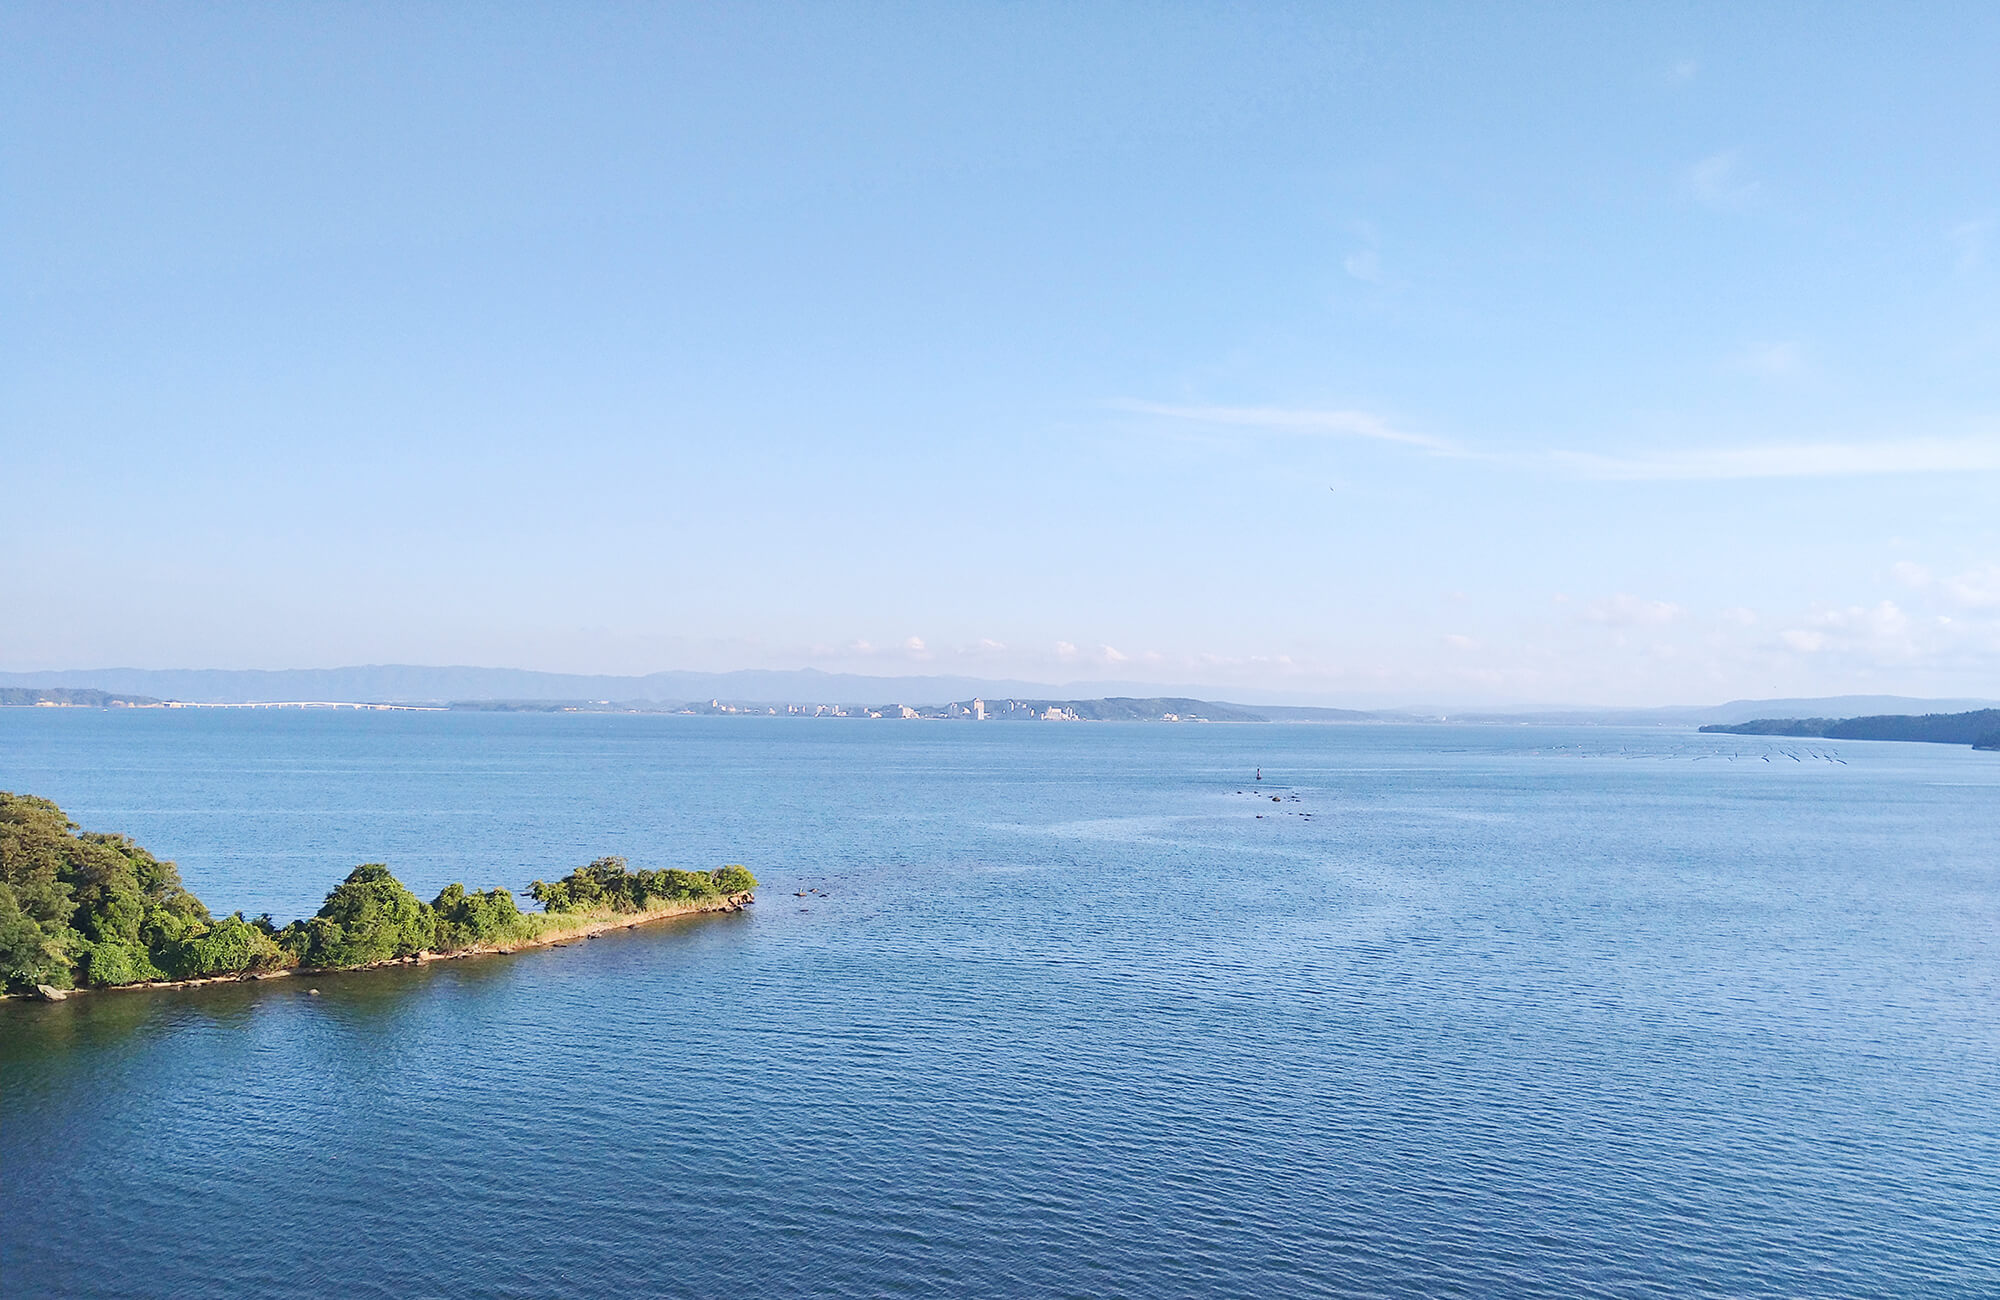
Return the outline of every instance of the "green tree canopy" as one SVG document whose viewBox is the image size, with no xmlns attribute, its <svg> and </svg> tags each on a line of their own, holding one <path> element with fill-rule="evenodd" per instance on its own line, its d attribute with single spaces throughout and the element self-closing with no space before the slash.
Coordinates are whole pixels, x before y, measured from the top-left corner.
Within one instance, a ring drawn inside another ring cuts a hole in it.
<svg viewBox="0 0 2000 1300">
<path fill-rule="evenodd" d="M 288 926 L 279 940 L 303 965 L 318 968 L 357 966 L 414 955 L 433 946 L 436 922 L 431 909 L 394 878 L 385 864 L 373 863 L 357 866 L 328 896 L 314 918 Z"/>
<path fill-rule="evenodd" d="M 623 857 L 600 858 L 553 883 L 537 880 L 530 886 L 530 894 L 550 913 L 587 911 L 601 909 L 619 912 L 641 911 L 653 906 L 724 898 L 753 890 L 758 882 L 739 864 L 701 873 L 675 869 L 630 871 Z"/>
<path fill-rule="evenodd" d="M 217 923 L 200 901 L 182 887 L 175 864 L 161 860 L 123 836 L 80 832 L 52 801 L 0 791 L 0 983 L 15 991 L 43 984 L 64 988 L 85 984 L 105 985 L 275 967 L 287 961 L 269 937 L 237 918 Z"/>
<path fill-rule="evenodd" d="M 520 911 L 511 893 L 503 887 L 469 893 L 461 884 L 454 883 L 443 890 L 431 905 L 435 918 L 435 948 L 442 952 L 453 952 L 479 946 L 490 946 L 521 941 L 531 936 L 530 922 Z"/>
</svg>

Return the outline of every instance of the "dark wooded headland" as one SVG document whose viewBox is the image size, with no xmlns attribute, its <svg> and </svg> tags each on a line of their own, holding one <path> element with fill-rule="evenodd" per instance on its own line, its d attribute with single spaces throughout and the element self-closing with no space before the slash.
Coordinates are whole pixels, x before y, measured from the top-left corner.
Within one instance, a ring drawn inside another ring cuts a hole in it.
<svg viewBox="0 0 2000 1300">
<path fill-rule="evenodd" d="M 218 919 L 181 884 L 176 868 L 120 835 L 82 832 L 49 800 L 0 791 L 0 987 L 9 993 L 264 975 L 291 970 L 336 970 L 542 943 L 663 915 L 740 908 L 758 882 L 737 864 L 706 872 L 629 870 L 622 858 L 602 858 L 552 884 L 536 881 L 529 890 L 545 911 L 524 914 L 506 888 L 472 891 L 450 884 L 430 904 L 419 900 L 380 863 L 358 866 L 328 896 L 316 915 L 278 928 L 267 915 L 246 920 L 240 912 Z"/>
<path fill-rule="evenodd" d="M 1700 731 L 1712 733 L 1968 744 L 1981 750 L 2000 750 L 2000 708 L 1954 714 L 1884 715 L 1849 718 L 1762 719 L 1739 724 L 1702 726 Z"/>
</svg>

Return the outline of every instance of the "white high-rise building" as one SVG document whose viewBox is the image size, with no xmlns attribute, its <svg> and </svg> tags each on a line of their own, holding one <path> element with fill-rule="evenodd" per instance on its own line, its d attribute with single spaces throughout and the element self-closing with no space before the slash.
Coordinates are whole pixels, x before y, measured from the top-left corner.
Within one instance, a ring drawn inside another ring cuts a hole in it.
<svg viewBox="0 0 2000 1300">
<path fill-rule="evenodd" d="M 984 721 L 986 716 L 984 703 L 982 699 L 976 698 L 972 702 L 972 713 L 975 721 Z"/>
</svg>

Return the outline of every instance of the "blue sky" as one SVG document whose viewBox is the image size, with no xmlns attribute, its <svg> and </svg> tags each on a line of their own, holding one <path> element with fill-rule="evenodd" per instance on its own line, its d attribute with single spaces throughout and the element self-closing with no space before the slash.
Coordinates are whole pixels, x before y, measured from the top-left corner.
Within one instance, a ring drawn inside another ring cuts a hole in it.
<svg viewBox="0 0 2000 1300">
<path fill-rule="evenodd" d="M 0 669 L 466 663 L 599 672 L 774 667 L 1213 684 L 1329 701 L 1657 703 L 1819 693 L 2000 694 L 2000 17 L 1992 6 L 1024 6 L 9 6 L 0 17 L 0 583 Z"/>
</svg>

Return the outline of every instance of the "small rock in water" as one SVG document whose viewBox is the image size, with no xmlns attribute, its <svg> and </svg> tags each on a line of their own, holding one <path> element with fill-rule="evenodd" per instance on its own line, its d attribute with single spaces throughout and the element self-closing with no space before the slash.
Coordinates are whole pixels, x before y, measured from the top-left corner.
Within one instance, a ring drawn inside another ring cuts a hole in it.
<svg viewBox="0 0 2000 1300">
<path fill-rule="evenodd" d="M 309 988 L 307 993 L 311 996 L 320 996 L 320 989 L 316 988 Z"/>
<path fill-rule="evenodd" d="M 36 993 L 39 999 L 46 1002 L 56 1002 L 64 1000 L 69 996 L 68 992 L 42 983 L 36 986 Z"/>
</svg>

